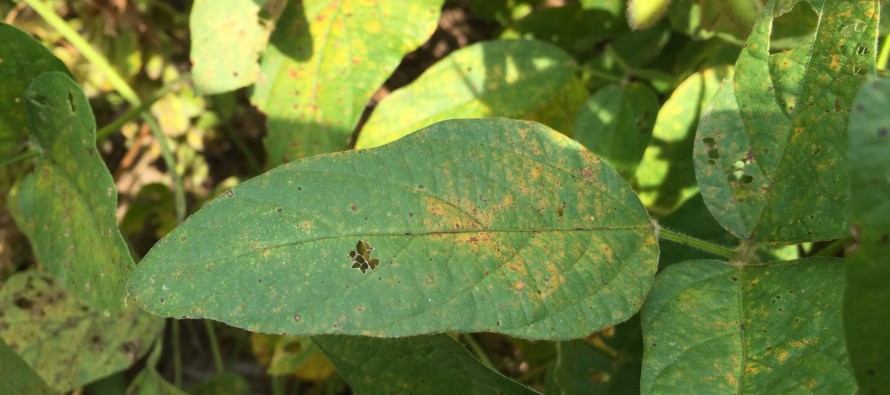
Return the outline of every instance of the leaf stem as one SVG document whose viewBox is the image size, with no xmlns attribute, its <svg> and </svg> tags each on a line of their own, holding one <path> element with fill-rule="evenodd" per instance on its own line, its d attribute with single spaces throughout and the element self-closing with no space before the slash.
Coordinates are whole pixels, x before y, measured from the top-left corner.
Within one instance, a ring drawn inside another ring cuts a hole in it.
<svg viewBox="0 0 890 395">
<path fill-rule="evenodd" d="M 4 167 L 8 165 L 23 161 L 40 155 L 40 151 L 35 149 L 30 149 L 10 158 L 0 160 L 0 168 Z"/>
<path fill-rule="evenodd" d="M 186 216 L 186 205 L 184 189 L 182 180 L 176 168 L 176 165 L 170 148 L 168 144 L 169 141 L 163 133 L 159 125 L 153 116 L 146 112 L 142 112 L 142 119 L 148 124 L 153 135 L 158 141 L 161 151 L 162 156 L 169 169 L 173 184 L 176 215 L 178 224 L 183 222 Z"/>
<path fill-rule="evenodd" d="M 660 238 L 684 245 L 727 258 L 731 258 L 735 255 L 735 251 L 733 249 L 709 242 L 690 236 L 675 232 L 668 229 L 659 227 L 658 236 Z"/>
<path fill-rule="evenodd" d="M 173 354 L 174 386 L 181 388 L 182 384 L 182 359 L 180 333 L 180 321 L 177 319 L 170 319 L 171 323 L 171 337 L 173 352 Z"/>
<path fill-rule="evenodd" d="M 210 344 L 211 351 L 213 355 L 214 363 L 218 373 L 222 373 L 225 369 L 219 348 L 217 338 L 211 320 L 203 320 L 206 332 L 208 336 L 208 340 Z"/>
<path fill-rule="evenodd" d="M 877 60 L 876 65 L 878 70 L 886 70 L 888 65 L 888 58 L 890 58 L 890 34 L 884 36 L 884 38 Z"/>
<path fill-rule="evenodd" d="M 489 368 L 496 371 L 497 370 L 492 362 L 480 345 L 473 337 L 472 334 L 466 333 L 461 333 L 460 336 L 463 341 L 468 345 L 480 361 L 484 365 Z"/>
</svg>

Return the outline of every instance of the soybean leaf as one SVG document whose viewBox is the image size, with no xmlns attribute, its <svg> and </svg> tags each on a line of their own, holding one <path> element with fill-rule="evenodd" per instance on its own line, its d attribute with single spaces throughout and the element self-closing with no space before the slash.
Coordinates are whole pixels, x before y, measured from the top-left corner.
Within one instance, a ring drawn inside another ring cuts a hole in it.
<svg viewBox="0 0 890 395">
<path fill-rule="evenodd" d="M 65 289 L 48 274 L 28 271 L 12 275 L 0 291 L 0 336 L 55 390 L 65 392 L 130 366 L 147 351 L 149 346 L 161 329 L 163 321 L 133 308 L 125 312 L 107 315 L 97 310 Z"/>
<path fill-rule="evenodd" d="M 300 335 L 339 334 L 390 337 L 452 331 L 502 333 L 524 338 L 555 339 L 577 338 L 628 319 L 639 308 L 652 280 L 657 262 L 657 243 L 646 212 L 628 185 L 610 167 L 572 140 L 540 124 L 505 119 L 444 121 L 385 147 L 307 158 L 282 166 L 237 187 L 205 206 L 161 241 L 146 256 L 130 280 L 130 294 L 147 310 L 163 316 L 211 318 L 254 331 Z"/>
<path fill-rule="evenodd" d="M 846 268 L 846 289 L 844 297 L 844 325 L 851 364 L 863 394 L 878 394 L 890 387 L 890 340 L 884 318 L 890 316 L 890 263 L 888 259 L 890 255 L 890 115 L 887 110 L 890 99 L 890 81 L 886 80 L 868 82 L 858 93 L 850 124 L 851 206 L 850 222 L 856 241 L 855 247 L 849 252 Z"/>
<path fill-rule="evenodd" d="M 697 39 L 705 39 L 717 36 L 737 42 L 741 42 L 749 33 L 758 15 L 760 0 L 674 0 L 669 10 L 669 15 L 673 28 L 678 31 Z"/>
<path fill-rule="evenodd" d="M 691 75 L 678 86 L 659 110 L 652 133 L 652 139 L 645 151 L 634 176 L 634 184 L 640 198 L 650 211 L 662 215 L 667 214 L 695 194 L 698 189 L 696 184 L 692 158 L 693 142 L 700 115 L 719 87 L 721 82 L 732 75 L 732 68 L 727 66 L 719 66 L 700 71 Z"/>
<path fill-rule="evenodd" d="M 694 157 L 696 174 L 705 202 L 722 226 L 739 238 L 750 238 L 761 241 L 796 242 L 832 239 L 847 234 L 846 218 L 848 206 L 847 139 L 840 131 L 847 130 L 848 113 L 857 87 L 862 79 L 874 66 L 878 9 L 877 1 L 854 1 L 827 0 L 819 11 L 820 21 L 812 44 L 770 55 L 769 39 L 772 14 L 777 7 L 773 0 L 766 6 L 737 62 L 733 80 L 723 83 L 699 125 L 694 147 Z"/>
<path fill-rule="evenodd" d="M 348 336 L 317 336 L 312 339 L 329 358 L 339 373 L 355 392 L 362 393 L 471 394 L 536 394 L 538 393 L 484 366 L 459 343 L 446 335 L 432 335 L 397 339 L 378 339 Z"/>
<path fill-rule="evenodd" d="M 580 4 L 569 3 L 564 6 L 539 8 L 507 26 L 499 38 L 520 38 L 543 41 L 560 47 L 580 61 L 584 61 L 600 52 L 599 45 L 618 34 L 628 31 L 622 13 L 624 4 L 604 2 L 597 0 L 597 4 L 590 7 L 584 7 Z"/>
<path fill-rule="evenodd" d="M 51 394 L 56 393 L 9 347 L 3 339 L 0 339 L 0 377 L 4 377 L 0 384 L 0 392 L 7 394 Z"/>
<path fill-rule="evenodd" d="M 39 261 L 67 288 L 96 308 L 112 312 L 124 311 L 125 305 L 125 282 L 134 263 L 118 228 L 115 215 L 117 196 L 115 185 L 95 146 L 95 121 L 89 103 L 80 88 L 66 74 L 59 72 L 46 72 L 35 78 L 27 90 L 24 98 L 32 131 L 32 145 L 41 152 L 34 172 L 19 180 L 12 192 L 9 205 L 16 222 L 28 238 Z"/>
<path fill-rule="evenodd" d="M 660 273 L 642 311 L 642 320 L 645 353 L 640 393 L 737 393 L 741 394 L 818 392 L 833 393 L 852 393 L 856 388 L 847 360 L 841 322 L 842 261 L 834 258 L 810 258 L 762 265 L 735 266 L 718 260 L 688 261 L 672 265 Z"/>
<path fill-rule="evenodd" d="M 624 85 L 611 85 L 601 88 L 589 98 L 579 113 L 575 129 L 575 139 L 603 159 L 614 168 L 626 179 L 631 178 L 649 143 L 659 103 L 655 93 L 641 83 L 632 83 Z"/>
<path fill-rule="evenodd" d="M 666 11 L 671 2 L 670 0 L 628 0 L 627 19 L 628 25 L 634 30 L 638 30 L 645 29 L 650 27 L 659 21 Z"/>
<path fill-rule="evenodd" d="M 187 393 L 165 380 L 161 374 L 157 371 L 156 366 L 161 354 L 162 347 L 161 342 L 156 341 L 153 348 L 147 359 L 145 368 L 132 380 L 126 390 L 126 395 L 183 395 Z"/>
<path fill-rule="evenodd" d="M 0 23 L 0 59 L 0 91 L 0 106 L 3 110 L 0 114 L 0 157 L 7 158 L 18 153 L 27 146 L 27 139 L 29 132 L 25 104 L 23 97 L 26 89 L 31 81 L 40 74 L 47 71 L 58 71 L 71 75 L 66 66 L 40 43 L 35 40 L 28 34 L 8 24 Z"/>
<path fill-rule="evenodd" d="M 190 59 L 193 66 L 192 74 L 195 86 L 202 94 L 215 94 L 229 91 L 249 85 L 256 81 L 259 71 L 258 59 L 268 41 L 277 19 L 287 2 L 283 0 L 196 0 L 192 8 L 189 20 L 191 43 Z"/>
<path fill-rule="evenodd" d="M 363 128 L 356 143 L 356 148 L 371 148 L 394 141 L 416 130 L 446 119 L 496 117 L 525 118 L 533 114 L 537 120 L 549 126 L 566 125 L 572 126 L 577 113 L 587 96 L 586 90 L 575 76 L 575 64 L 570 56 L 556 46 L 529 40 L 496 40 L 472 45 L 456 51 L 429 68 L 414 83 L 392 93 L 379 104 Z M 539 112 L 555 100 L 563 101 L 563 111 Z M 572 130 L 557 130 L 570 135 Z"/>
<path fill-rule="evenodd" d="M 270 44 L 262 58 L 260 74 L 251 100 L 267 115 L 269 134 L 265 142 L 270 164 L 276 165 L 301 157 L 344 149 L 368 100 L 392 72 L 405 54 L 420 46 L 432 33 L 436 26 L 443 0 L 419 0 L 406 4 L 394 0 L 368 1 L 358 0 L 319 0 L 299 2 L 289 2 L 278 22 Z"/>
</svg>

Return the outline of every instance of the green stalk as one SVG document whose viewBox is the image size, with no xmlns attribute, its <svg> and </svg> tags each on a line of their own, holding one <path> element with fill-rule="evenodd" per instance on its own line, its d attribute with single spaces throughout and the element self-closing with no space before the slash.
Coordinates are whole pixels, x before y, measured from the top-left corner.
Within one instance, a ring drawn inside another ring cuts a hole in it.
<svg viewBox="0 0 890 395">
<path fill-rule="evenodd" d="M 208 337 L 216 369 L 220 373 L 224 372 L 224 366 L 223 362 L 219 348 L 217 338 L 211 320 L 203 320 L 204 324 Z"/>
<path fill-rule="evenodd" d="M 33 149 L 28 150 L 23 152 L 10 158 L 5 159 L 0 161 L 0 168 L 4 167 L 8 165 L 23 161 L 40 155 L 40 151 Z"/>
<path fill-rule="evenodd" d="M 182 360 L 180 334 L 180 321 L 176 319 L 170 319 L 171 325 L 171 331 L 173 354 L 174 384 L 176 387 L 181 388 L 182 384 Z"/>
<path fill-rule="evenodd" d="M 472 334 L 465 333 L 461 333 L 460 336 L 463 341 L 468 345 L 479 360 L 483 364 L 487 367 L 493 370 L 497 370 L 493 363 L 479 344 L 472 336 Z"/>
<path fill-rule="evenodd" d="M 726 258 L 732 258 L 735 254 L 733 249 L 709 242 L 693 237 L 685 235 L 663 228 L 659 228 L 658 234 L 659 238 L 681 244 L 717 255 Z"/>
</svg>

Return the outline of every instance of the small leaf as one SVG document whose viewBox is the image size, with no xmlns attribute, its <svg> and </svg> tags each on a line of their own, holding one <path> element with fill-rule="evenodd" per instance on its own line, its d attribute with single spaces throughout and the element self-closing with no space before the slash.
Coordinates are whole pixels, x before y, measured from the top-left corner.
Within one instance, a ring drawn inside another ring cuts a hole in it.
<svg viewBox="0 0 890 395">
<path fill-rule="evenodd" d="M 634 30 L 638 30 L 645 29 L 653 25 L 659 21 L 666 11 L 672 0 L 627 0 L 628 5 L 627 14 L 628 25 Z"/>
<path fill-rule="evenodd" d="M 134 264 L 128 248 L 119 231 L 116 219 L 117 193 L 114 183 L 95 145 L 95 121 L 88 101 L 78 86 L 65 74 L 58 72 L 47 72 L 34 79 L 26 92 L 25 100 L 32 131 L 32 140 L 42 152 L 34 172 L 20 180 L 13 191 L 10 200 L 10 209 L 18 225 L 27 236 L 39 261 L 67 288 L 96 308 L 118 313 L 125 309 L 125 283 Z"/>
<path fill-rule="evenodd" d="M 788 262 L 776 262 L 764 265 L 738 266 L 715 260 L 688 261 L 672 265 L 659 274 L 642 312 L 642 319 L 645 353 L 641 383 L 642 394 L 663 393 L 726 393 L 749 394 L 776 393 L 853 393 L 856 387 L 848 366 L 841 321 L 842 260 L 830 258 L 810 258 Z"/>
<path fill-rule="evenodd" d="M 525 118 L 530 116 L 548 126 L 573 125 L 577 112 L 588 95 L 575 74 L 575 64 L 570 56 L 557 47 L 540 42 L 528 40 L 497 40 L 476 44 L 460 49 L 430 67 L 413 83 L 392 93 L 379 104 L 363 128 L 356 143 L 356 148 L 371 148 L 394 141 L 414 131 L 446 119 L 496 117 Z M 553 100 L 563 103 L 560 110 L 542 114 L 538 110 L 547 107 Z M 570 135 L 572 130 L 558 130 Z"/>
<path fill-rule="evenodd" d="M 367 1 L 361 0 L 325 0 L 306 2 L 289 1 L 277 25 L 261 62 L 261 71 L 251 99 L 268 117 L 269 134 L 265 141 L 270 165 L 276 165 L 301 157 L 345 149 L 349 139 L 367 102 L 394 70 L 405 54 L 416 49 L 433 33 L 438 21 L 443 0 L 416 0 L 408 4 L 392 0 Z"/>
<path fill-rule="evenodd" d="M 205 206 L 155 246 L 138 267 L 130 281 L 130 294 L 147 310 L 163 316 L 211 318 L 254 331 L 299 335 L 346 334 L 394 337 L 450 331 L 503 333 L 526 338 L 553 339 L 577 338 L 629 319 L 643 302 L 657 265 L 657 242 L 647 214 L 629 186 L 618 174 L 574 141 L 540 124 L 502 119 L 444 121 L 384 147 L 307 158 L 282 166 L 243 184 Z M 348 253 L 358 240 L 366 240 L 379 264 L 373 271 L 353 270 Z"/>
<path fill-rule="evenodd" d="M 150 354 L 147 359 L 145 368 L 132 380 L 126 390 L 126 395 L 185 395 L 186 393 L 174 385 L 170 383 L 157 371 L 156 366 L 161 354 L 162 347 L 161 342 L 156 341 Z"/>
<path fill-rule="evenodd" d="M 56 393 L 10 348 L 3 339 L 0 339 L 0 377 L 4 378 L 0 382 L 0 393 L 9 394 L 52 394 Z"/>
<path fill-rule="evenodd" d="M 64 289 L 50 275 L 29 271 L 17 273 L 9 278 L 0 291 L 0 336 L 54 389 L 65 392 L 131 366 L 144 354 L 163 326 L 162 320 L 135 309 L 108 316 L 96 310 Z"/>
<path fill-rule="evenodd" d="M 365 337 L 339 336 L 317 336 L 312 339 L 328 357 L 346 382 L 358 393 L 405 393 L 428 394 L 536 394 L 538 393 L 484 366 L 460 344 L 446 335 L 433 335 L 395 339 L 377 339 Z"/>
<path fill-rule="evenodd" d="M 846 268 L 846 285 L 844 299 L 844 326 L 852 366 L 862 394 L 880 394 L 890 387 L 890 339 L 887 335 L 887 324 L 883 317 L 890 317 L 890 260 L 890 153 L 890 114 L 887 110 L 890 103 L 890 80 L 876 80 L 868 83 L 859 91 L 853 110 L 850 127 L 851 201 L 850 222 L 856 242 L 849 252 Z"/>
<path fill-rule="evenodd" d="M 777 7 L 773 0 L 766 7 L 738 60 L 733 80 L 727 80 L 719 90 L 699 125 L 694 147 L 695 171 L 705 202 L 721 225 L 739 238 L 788 243 L 833 239 L 847 235 L 846 215 L 848 210 L 847 140 L 845 131 L 855 89 L 875 65 L 878 6 L 876 1 L 854 1 L 826 0 L 820 12 L 820 22 L 812 45 L 772 54 L 769 44 L 772 13 Z"/>
</svg>

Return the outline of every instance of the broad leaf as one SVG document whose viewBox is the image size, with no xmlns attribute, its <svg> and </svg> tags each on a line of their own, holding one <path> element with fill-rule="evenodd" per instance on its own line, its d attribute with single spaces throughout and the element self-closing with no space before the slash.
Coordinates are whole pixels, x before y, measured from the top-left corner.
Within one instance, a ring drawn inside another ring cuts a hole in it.
<svg viewBox="0 0 890 395">
<path fill-rule="evenodd" d="M 357 0 L 313 0 L 298 2 L 288 2 L 261 62 L 261 69 L 252 100 L 267 115 L 269 134 L 265 142 L 270 164 L 276 165 L 301 157 L 344 149 L 368 100 L 397 66 L 404 55 L 421 45 L 432 33 L 436 26 L 443 0 L 417 0 L 407 4 L 393 0 L 369 1 Z"/>
<path fill-rule="evenodd" d="M 777 393 L 852 393 L 857 388 L 848 366 L 841 325 L 842 261 L 834 258 L 811 258 L 763 265 L 737 266 L 714 260 L 688 261 L 670 266 L 660 273 L 642 311 L 645 356 L 641 381 L 641 393 L 725 393 L 748 394 Z"/>
<path fill-rule="evenodd" d="M 20 180 L 13 191 L 9 202 L 11 211 L 18 225 L 27 236 L 39 261 L 67 288 L 96 308 L 113 312 L 123 311 L 125 304 L 125 283 L 134 264 L 116 223 L 117 192 L 113 181 L 95 146 L 95 121 L 88 101 L 78 86 L 65 74 L 58 72 L 48 72 L 37 77 L 28 88 L 24 98 L 32 131 L 32 145 L 41 152 L 35 171 Z"/>
<path fill-rule="evenodd" d="M 196 0 L 192 6 L 189 22 L 191 38 L 191 56 L 193 81 L 197 90 L 204 94 L 222 93 L 249 85 L 256 81 L 259 71 L 258 58 L 267 44 L 275 22 L 286 4 L 285 0 Z"/>
<path fill-rule="evenodd" d="M 854 93 L 862 78 L 874 67 L 878 9 L 877 1 L 853 1 L 827 0 L 820 12 L 820 22 L 812 44 L 770 55 L 769 39 L 774 1 L 766 6 L 737 62 L 733 80 L 724 82 L 699 125 L 694 148 L 695 171 L 705 202 L 722 226 L 738 237 L 763 241 L 796 242 L 833 239 L 847 234 L 846 218 L 848 205 L 847 142 L 845 132 Z"/>
<path fill-rule="evenodd" d="M 844 306 L 844 322 L 851 363 L 863 394 L 879 394 L 890 388 L 890 339 L 887 335 L 886 317 L 890 317 L 890 268 L 890 221 L 890 114 L 887 110 L 890 103 L 890 80 L 871 81 L 859 91 L 853 112 L 850 129 L 851 207 L 850 222 L 857 240 L 848 257 L 846 268 L 846 287 Z"/>
<path fill-rule="evenodd" d="M 27 138 L 29 133 L 25 103 L 23 99 L 25 91 L 32 80 L 43 72 L 52 71 L 64 72 L 70 76 L 67 67 L 40 43 L 35 40 L 28 34 L 10 25 L 0 23 L 0 59 L 0 108 L 4 109 L 0 113 L 0 157 L 7 158 L 20 152 L 27 144 Z"/>
<path fill-rule="evenodd" d="M 93 308 L 66 290 L 49 275 L 30 271 L 17 273 L 8 280 L 0 291 L 0 335 L 50 386 L 59 391 L 68 391 L 130 366 L 147 351 L 149 346 L 160 331 L 163 321 L 135 309 L 122 313 L 107 315 Z"/>
<path fill-rule="evenodd" d="M 340 374 L 356 393 L 462 394 L 536 394 L 538 393 L 484 366 L 459 343 L 444 334 L 396 339 L 376 339 L 364 337 L 320 336 L 312 338 L 332 362 Z"/>
<path fill-rule="evenodd" d="M 692 158 L 693 140 L 700 115 L 717 90 L 723 80 L 732 76 L 732 67 L 721 66 L 707 69 L 691 75 L 678 86 L 660 109 L 652 133 L 652 139 L 645 151 L 634 176 L 635 188 L 644 204 L 652 212 L 663 215 L 670 212 L 697 192 L 698 188 L 696 184 Z"/>
<path fill-rule="evenodd" d="M 659 103 L 655 93 L 644 85 L 637 83 L 631 83 L 624 85 L 611 85 L 601 88 L 588 99 L 578 115 L 575 131 L 575 138 L 586 147 L 599 156 L 618 171 L 627 180 L 633 175 L 649 143 Z"/>
<path fill-rule="evenodd" d="M 0 393 L 9 394 L 51 394 L 56 392 L 49 388 L 47 384 L 9 347 L 3 339 L 0 339 L 0 377 L 4 378 L 0 382 Z"/>
<path fill-rule="evenodd" d="M 387 337 L 454 331 L 502 333 L 525 338 L 556 339 L 577 338 L 630 318 L 639 308 L 649 288 L 657 263 L 657 243 L 647 214 L 631 189 L 614 170 L 567 137 L 536 123 L 501 119 L 457 120 L 439 123 L 385 147 L 307 158 L 280 167 L 235 188 L 204 207 L 157 244 L 146 256 L 130 280 L 130 294 L 147 310 L 163 316 L 211 318 L 254 331 L 291 334 L 347 334 Z"/>
<path fill-rule="evenodd" d="M 429 68 L 416 81 L 386 97 L 376 108 L 362 130 L 356 143 L 356 148 L 371 148 L 394 141 L 414 131 L 446 119 L 495 117 L 526 118 L 537 113 L 536 120 L 555 128 L 564 125 L 573 125 L 577 113 L 587 96 L 586 90 L 575 76 L 575 64 L 570 56 L 557 47 L 533 40 L 498 40 L 471 45 L 456 51 Z M 562 103 L 562 111 L 538 112 L 557 99 Z M 572 130 L 557 130 L 570 135 Z"/>
</svg>

